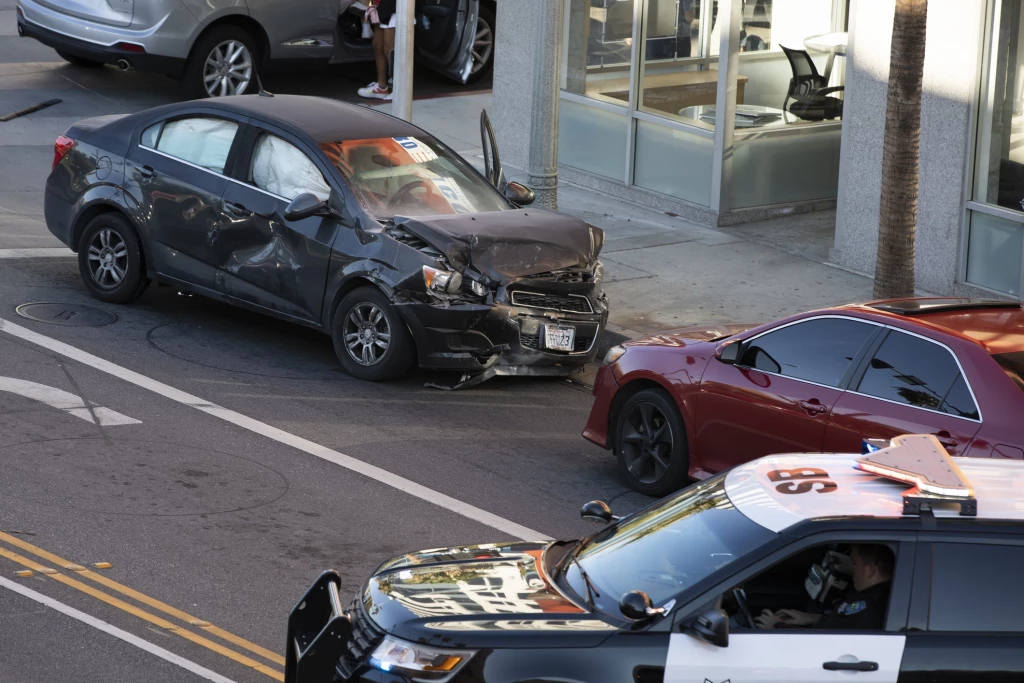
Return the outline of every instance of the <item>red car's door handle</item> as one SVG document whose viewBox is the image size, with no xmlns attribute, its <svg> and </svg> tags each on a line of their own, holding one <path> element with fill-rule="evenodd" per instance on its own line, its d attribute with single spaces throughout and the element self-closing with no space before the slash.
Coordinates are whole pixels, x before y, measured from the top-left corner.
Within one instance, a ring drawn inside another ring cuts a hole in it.
<svg viewBox="0 0 1024 683">
<path fill-rule="evenodd" d="M 816 415 L 828 412 L 828 406 L 823 405 L 815 399 L 808 401 L 802 401 L 798 404 L 808 412 Z"/>
<path fill-rule="evenodd" d="M 955 448 L 959 445 L 959 441 L 951 436 L 947 431 L 940 431 L 935 436 L 940 443 L 947 448 Z"/>
</svg>

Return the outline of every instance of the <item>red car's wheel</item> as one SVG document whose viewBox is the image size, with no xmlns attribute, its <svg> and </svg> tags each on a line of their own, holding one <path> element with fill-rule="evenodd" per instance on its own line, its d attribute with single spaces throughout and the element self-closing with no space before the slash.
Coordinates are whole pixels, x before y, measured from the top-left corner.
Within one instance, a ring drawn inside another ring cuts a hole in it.
<svg viewBox="0 0 1024 683">
<path fill-rule="evenodd" d="M 658 389 L 646 389 L 635 394 L 624 403 L 616 418 L 614 450 L 618 459 L 620 473 L 626 483 L 636 491 L 653 496 L 663 496 L 686 485 L 689 466 L 688 447 L 683 421 L 672 399 L 665 391 Z"/>
</svg>

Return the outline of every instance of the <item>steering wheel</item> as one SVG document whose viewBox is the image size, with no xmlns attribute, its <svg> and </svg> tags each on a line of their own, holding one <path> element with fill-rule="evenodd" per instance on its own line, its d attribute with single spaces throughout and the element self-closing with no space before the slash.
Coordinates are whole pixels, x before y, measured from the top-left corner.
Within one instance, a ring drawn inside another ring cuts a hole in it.
<svg viewBox="0 0 1024 683">
<path fill-rule="evenodd" d="M 739 610 L 743 618 L 747 623 L 746 625 L 750 628 L 756 628 L 756 624 L 746 599 L 745 592 L 740 588 L 734 588 L 731 592 L 739 607 Z"/>
<path fill-rule="evenodd" d="M 387 205 L 389 209 L 393 209 L 400 204 L 408 199 L 411 199 L 411 193 L 417 189 L 424 188 L 430 194 L 435 194 L 435 191 L 427 180 L 417 179 L 403 186 L 392 196 Z"/>
</svg>

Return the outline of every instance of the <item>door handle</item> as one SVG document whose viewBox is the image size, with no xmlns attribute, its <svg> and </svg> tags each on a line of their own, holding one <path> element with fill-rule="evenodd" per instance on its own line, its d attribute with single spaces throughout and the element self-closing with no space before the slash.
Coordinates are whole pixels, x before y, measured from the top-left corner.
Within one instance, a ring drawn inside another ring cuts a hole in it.
<svg viewBox="0 0 1024 683">
<path fill-rule="evenodd" d="M 955 448 L 959 445 L 959 441 L 955 438 L 947 431 L 941 431 L 935 434 L 935 436 L 940 443 L 947 448 Z"/>
<path fill-rule="evenodd" d="M 808 401 L 800 401 L 799 405 L 809 413 L 818 414 L 824 413 L 828 411 L 828 407 L 822 404 L 815 399 Z"/>
<path fill-rule="evenodd" d="M 846 671 L 869 672 L 877 671 L 879 667 L 877 663 L 868 661 L 848 662 L 831 661 L 823 663 L 823 669 L 831 671 Z"/>
<path fill-rule="evenodd" d="M 224 204 L 228 212 L 234 216 L 241 218 L 252 216 L 254 212 L 248 209 L 242 205 L 228 202 Z"/>
<path fill-rule="evenodd" d="M 145 165 L 140 167 L 139 167 L 138 171 L 140 176 L 148 179 L 155 178 L 157 174 L 155 170 L 151 166 Z"/>
</svg>

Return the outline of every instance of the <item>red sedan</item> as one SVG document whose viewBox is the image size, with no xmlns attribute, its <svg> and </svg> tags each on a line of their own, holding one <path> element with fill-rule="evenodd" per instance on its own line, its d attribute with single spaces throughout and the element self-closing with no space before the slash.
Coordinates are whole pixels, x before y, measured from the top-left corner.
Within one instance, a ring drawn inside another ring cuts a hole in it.
<svg viewBox="0 0 1024 683">
<path fill-rule="evenodd" d="M 804 313 L 760 326 L 740 325 L 689 329 L 633 341 L 611 349 L 594 385 L 595 401 L 583 437 L 616 453 L 623 478 L 635 490 L 659 497 L 683 486 L 690 478 L 701 479 L 738 464 L 777 452 L 859 452 L 863 438 L 888 438 L 907 433 L 933 433 L 954 455 L 1024 459 L 1024 311 L 1018 302 L 959 299 L 905 299 L 846 306 Z"/>
</svg>

